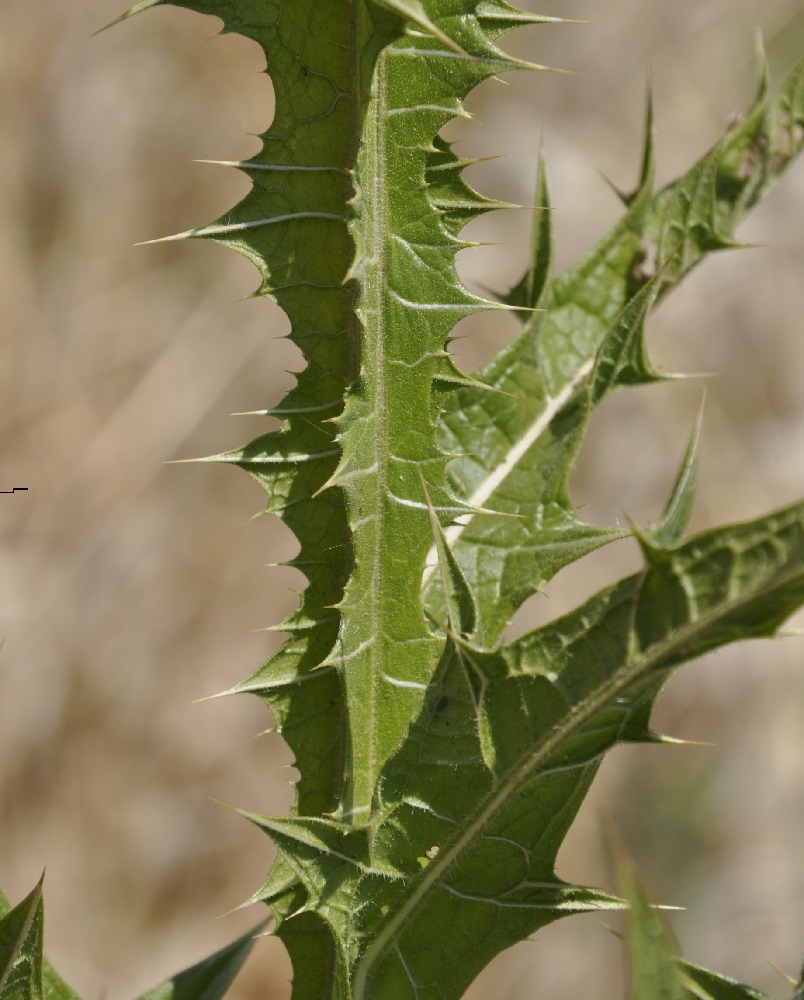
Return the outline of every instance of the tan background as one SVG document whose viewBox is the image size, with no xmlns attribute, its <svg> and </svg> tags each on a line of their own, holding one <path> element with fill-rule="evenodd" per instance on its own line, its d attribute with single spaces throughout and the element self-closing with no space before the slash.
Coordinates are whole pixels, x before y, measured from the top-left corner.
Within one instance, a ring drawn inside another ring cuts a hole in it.
<svg viewBox="0 0 804 1000">
<path fill-rule="evenodd" d="M 163 8 L 91 40 L 90 32 L 120 12 L 121 0 L 2 0 L 0 30 L 0 488 L 29 487 L 0 501 L 0 882 L 15 901 L 29 890 L 46 864 L 47 952 L 86 1000 L 124 1000 L 229 939 L 260 916 L 252 911 L 218 918 L 257 888 L 272 856 L 265 837 L 210 798 L 265 812 L 287 808 L 289 756 L 276 736 L 255 737 L 270 721 L 256 698 L 191 703 L 244 677 L 266 657 L 276 637 L 255 631 L 291 610 L 302 578 L 267 566 L 293 553 L 293 540 L 271 519 L 252 520 L 262 496 L 244 475 L 222 468 L 162 464 L 244 442 L 264 428 L 258 420 L 226 414 L 272 405 L 299 364 L 281 313 L 267 302 L 243 301 L 257 280 L 249 264 L 213 245 L 177 244 L 135 249 L 133 243 L 211 220 L 245 190 L 236 172 L 192 163 L 193 158 L 248 156 L 271 117 L 271 93 L 256 46 L 233 36 L 211 42 L 214 21 Z M 661 699 L 660 723 L 672 733 L 718 746 L 613 753 L 560 859 L 560 874 L 613 888 L 605 848 L 606 823 L 618 830 L 662 902 L 690 908 L 674 920 L 687 955 L 786 995 L 768 960 L 796 973 L 804 948 L 804 685 L 801 639 L 723 651 L 681 674 Z M 554 198 L 559 264 L 589 247 L 619 212 L 601 174 L 626 187 L 636 176 L 646 76 L 652 66 L 662 180 L 668 180 L 708 146 L 752 94 L 752 31 L 763 26 L 776 79 L 804 52 L 804 15 L 798 0 L 557 0 L 539 11 L 591 20 L 591 25 L 522 31 L 509 45 L 521 55 L 579 71 L 578 77 L 520 75 L 489 83 L 469 100 L 478 122 L 452 131 L 465 155 L 507 154 L 471 175 L 486 194 L 528 203 L 540 135 L 544 135 Z M 804 163 L 798 163 L 740 233 L 767 248 L 722 256 L 695 275 L 651 323 L 653 358 L 666 370 L 718 372 L 708 383 L 701 492 L 694 528 L 758 514 L 804 493 Z M 595 416 L 572 488 L 590 518 L 647 520 L 659 510 L 701 397 L 700 381 L 615 397 Z M 620 946 L 590 918 L 563 921 L 496 961 L 469 994 L 477 1000 L 553 1000 L 622 997 Z M 530 214 L 496 214 L 475 226 L 472 236 L 507 244 L 466 253 L 460 265 L 467 280 L 504 288 L 524 264 Z M 633 550 L 623 544 L 564 574 L 517 619 L 520 626 L 551 617 L 634 564 Z M 289 968 L 277 941 L 261 942 L 231 996 L 240 1000 L 287 998 Z M 471 323 L 457 349 L 467 367 L 489 354 L 512 330 L 496 318 Z"/>
</svg>

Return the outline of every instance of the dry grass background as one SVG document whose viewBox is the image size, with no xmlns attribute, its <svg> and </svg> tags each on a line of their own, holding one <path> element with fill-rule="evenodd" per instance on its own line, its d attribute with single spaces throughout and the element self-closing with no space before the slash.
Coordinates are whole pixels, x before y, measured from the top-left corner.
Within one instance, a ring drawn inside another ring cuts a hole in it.
<svg viewBox="0 0 804 1000">
<path fill-rule="evenodd" d="M 131 245 L 214 218 L 244 191 L 235 172 L 192 163 L 192 158 L 248 156 L 271 117 L 271 91 L 255 46 L 237 37 L 211 41 L 216 23 L 175 9 L 158 10 L 90 41 L 90 32 L 119 13 L 121 0 L 2 0 L 0 24 L 0 489 L 27 486 L 29 492 L 0 496 L 0 883 L 15 900 L 29 890 L 46 864 L 48 954 L 86 999 L 123 1000 L 231 938 L 259 916 L 251 911 L 215 919 L 252 893 L 270 863 L 269 842 L 210 797 L 263 811 L 283 810 L 290 800 L 287 751 L 275 736 L 255 737 L 270 721 L 255 698 L 191 703 L 244 677 L 269 654 L 275 638 L 258 630 L 292 609 L 301 578 L 266 566 L 293 553 L 293 539 L 272 519 L 250 520 L 262 497 L 245 476 L 229 469 L 162 464 L 244 442 L 265 425 L 227 414 L 271 405 L 289 385 L 299 358 L 285 341 L 286 319 L 269 303 L 244 299 L 256 283 L 249 264 L 210 244 Z M 675 922 L 688 955 L 785 995 L 768 959 L 795 973 L 804 949 L 804 744 L 804 682 L 800 639 L 779 644 L 755 643 L 711 656 L 672 682 L 659 705 L 660 722 L 674 735 L 716 742 L 717 746 L 613 753 L 560 859 L 564 876 L 612 887 L 602 827 L 614 824 L 662 902 L 689 907 Z M 532 0 L 541 12 L 590 19 L 592 25 L 522 31 L 510 47 L 580 74 L 492 81 L 470 99 L 478 121 L 453 132 L 466 155 L 507 154 L 472 175 L 482 191 L 528 203 L 539 139 L 543 134 L 551 171 L 560 264 L 586 249 L 619 212 L 600 172 L 625 187 L 636 177 L 646 76 L 652 66 L 662 181 L 686 167 L 751 98 L 753 28 L 764 28 L 776 79 L 804 52 L 804 17 L 799 0 Z M 757 514 L 804 493 L 804 163 L 798 164 L 743 228 L 740 235 L 767 248 L 722 256 L 694 275 L 650 324 L 653 356 L 664 369 L 719 372 L 708 384 L 701 492 L 694 528 Z M 573 497 L 597 520 L 649 519 L 659 508 L 700 400 L 700 382 L 617 396 L 595 418 L 573 482 Z M 506 1000 L 622 997 L 620 946 L 585 917 L 561 922 L 493 963 L 469 995 Z M 502 288 L 525 261 L 529 213 L 516 211 L 476 223 L 473 236 L 507 244 L 466 254 L 460 266 L 468 280 Z M 550 617 L 635 563 L 634 550 L 623 544 L 564 574 L 519 616 L 519 625 Z M 231 996 L 236 1000 L 287 998 L 289 966 L 277 941 L 261 941 Z M 466 366 L 476 363 L 512 332 L 494 320 L 469 324 L 456 348 Z"/>
</svg>

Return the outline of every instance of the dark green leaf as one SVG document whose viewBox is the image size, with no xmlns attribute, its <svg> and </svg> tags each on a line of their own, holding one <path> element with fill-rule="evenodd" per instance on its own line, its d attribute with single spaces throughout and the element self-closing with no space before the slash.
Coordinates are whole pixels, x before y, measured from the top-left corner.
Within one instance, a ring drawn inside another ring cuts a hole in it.
<svg viewBox="0 0 804 1000">
<path fill-rule="evenodd" d="M 224 996 L 251 950 L 256 936 L 262 931 L 265 925 L 261 925 L 207 958 L 170 978 L 155 988 L 140 996 L 137 1000 L 219 1000 Z"/>
<path fill-rule="evenodd" d="M 0 1000 L 43 1000 L 43 954 L 44 908 L 40 882 L 22 902 L 5 913 L 0 921 Z"/>
</svg>

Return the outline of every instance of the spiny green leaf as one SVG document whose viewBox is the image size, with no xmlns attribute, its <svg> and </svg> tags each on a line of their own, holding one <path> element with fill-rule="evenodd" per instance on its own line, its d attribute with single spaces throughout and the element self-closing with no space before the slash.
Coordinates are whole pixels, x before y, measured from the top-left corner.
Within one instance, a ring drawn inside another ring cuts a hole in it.
<svg viewBox="0 0 804 1000">
<path fill-rule="evenodd" d="M 41 882 L 28 897 L 15 910 L 17 917 L 11 917 L 12 907 L 5 894 L 0 889 L 0 939 L 8 945 L 9 939 L 5 936 L 10 927 L 6 923 L 6 918 L 10 918 L 11 926 L 18 926 L 19 913 L 24 912 L 31 913 L 31 907 L 35 908 L 32 929 L 38 922 L 39 930 L 30 936 L 28 954 L 26 961 L 30 961 L 32 965 L 41 964 L 42 974 L 41 994 L 30 992 L 31 981 L 22 980 L 23 992 L 8 994 L 16 1000 L 31 997 L 41 996 L 43 1000 L 80 1000 L 78 994 L 73 992 L 49 962 L 41 954 L 42 941 L 41 936 L 41 926 L 44 920 L 44 904 L 42 899 Z M 5 998 L 7 994 L 0 988 L 0 996 Z M 15 937 L 15 931 L 11 930 L 11 938 Z M 38 983 L 35 973 L 33 983 Z M 9 981 L 17 981 L 10 977 Z"/>
<path fill-rule="evenodd" d="M 604 754 L 620 741 L 658 741 L 649 724 L 654 699 L 673 668 L 734 639 L 771 635 L 804 600 L 804 508 L 796 507 L 682 542 L 693 494 L 694 445 L 690 448 L 663 518 L 642 540 L 647 566 L 551 624 L 500 647 L 500 635 L 521 603 L 567 564 L 624 533 L 583 524 L 570 503 L 567 480 L 593 405 L 620 387 L 656 380 L 644 346 L 644 320 L 651 306 L 708 252 L 734 245 L 734 227 L 802 144 L 802 66 L 771 102 L 764 82 L 752 112 L 679 181 L 654 196 L 650 111 L 640 182 L 620 223 L 582 263 L 552 280 L 548 189 L 541 171 L 532 263 L 505 303 L 492 304 L 464 288 L 454 267 L 465 223 L 499 206 L 462 181 L 463 162 L 438 135 L 474 86 L 492 75 L 531 65 L 509 57 L 496 45 L 500 35 L 520 23 L 548 21 L 492 0 L 182 0 L 261 44 L 276 93 L 276 116 L 255 159 L 240 165 L 254 184 L 251 193 L 225 217 L 181 236 L 213 239 L 243 253 L 261 271 L 260 289 L 284 308 L 307 365 L 287 399 L 268 411 L 283 428 L 215 459 L 246 468 L 267 492 L 266 511 L 280 515 L 300 539 L 296 565 L 310 580 L 297 611 L 281 626 L 289 639 L 268 664 L 236 689 L 262 696 L 295 754 L 301 777 L 290 817 L 249 816 L 277 843 L 278 858 L 258 898 L 271 906 L 295 967 L 293 1000 L 457 1000 L 479 970 L 499 951 L 566 913 L 621 906 L 609 894 L 563 882 L 555 874 L 556 853 Z M 446 350 L 456 321 L 489 308 L 531 310 L 518 338 L 472 378 L 458 371 Z"/>
<path fill-rule="evenodd" d="M 501 534 L 498 520 L 482 512 L 467 516 L 447 529 L 447 538 L 481 609 L 475 640 L 484 644 L 494 643 L 520 604 L 570 561 L 619 535 L 582 525 L 572 510 L 564 488 L 583 428 L 580 400 L 594 375 L 598 352 L 617 325 L 628 324 L 628 308 L 661 271 L 657 295 L 662 298 L 709 252 L 735 245 L 733 231 L 745 212 L 771 187 L 804 143 L 804 67 L 802 63 L 789 74 L 772 101 L 764 84 L 752 111 L 683 177 L 653 197 L 652 113 L 649 106 L 639 188 L 627 199 L 628 213 L 584 260 L 550 283 L 539 300 L 544 312 L 531 316 L 521 335 L 474 375 L 496 390 L 496 394 L 466 387 L 445 398 L 440 425 L 441 448 L 457 456 L 449 466 L 449 482 L 455 494 L 474 506 L 515 515 Z M 623 380 L 608 387 L 656 378 L 645 358 L 641 329 L 634 327 L 631 363 L 619 370 Z M 515 289 L 525 288 L 533 270 L 544 268 L 544 231 L 536 233 L 533 263 Z M 437 578 L 426 576 L 425 600 L 438 619 L 442 602 Z"/>
<path fill-rule="evenodd" d="M 261 279 L 257 294 L 273 298 L 289 317 L 292 338 L 306 363 L 289 395 L 265 414 L 281 421 L 281 429 L 215 459 L 239 465 L 250 473 L 267 494 L 266 511 L 280 516 L 299 539 L 300 551 L 291 564 L 305 573 L 309 582 L 297 611 L 282 625 L 288 640 L 264 667 L 234 690 L 257 693 L 272 711 L 276 728 L 289 743 L 301 774 L 293 813 L 312 816 L 338 808 L 350 769 L 350 740 L 340 675 L 328 658 L 339 648 L 339 607 L 355 559 L 343 490 L 331 482 L 341 454 L 335 421 L 344 406 L 344 392 L 359 372 L 361 327 L 356 311 L 356 284 L 349 279 L 356 252 L 347 224 L 357 192 L 353 178 L 378 55 L 405 27 L 396 15 L 363 0 L 226 0 L 179 0 L 179 6 L 222 18 L 224 32 L 236 32 L 254 40 L 264 52 L 275 95 L 274 119 L 262 139 L 262 149 L 240 168 L 252 182 L 251 192 L 224 217 L 181 236 L 214 240 L 241 253 L 257 266 Z M 299 989 L 310 989 L 308 996 L 325 996 L 314 970 L 331 969 L 332 940 L 314 932 L 299 935 L 297 923 L 288 933 L 287 944 L 299 968 L 299 940 L 304 936 L 304 973 L 298 973 Z M 296 911 L 299 886 L 281 854 L 272 870 L 272 904 L 279 919 Z"/>
<path fill-rule="evenodd" d="M 0 1000 L 44 1000 L 43 977 L 43 943 L 44 909 L 40 882 L 28 896 L 14 908 L 6 911 L 0 921 Z"/>
<path fill-rule="evenodd" d="M 665 547 L 675 544 L 681 540 L 690 518 L 695 497 L 697 482 L 700 436 L 703 413 L 702 408 L 690 438 L 670 496 L 660 519 L 649 533 L 650 544 Z"/>
<path fill-rule="evenodd" d="M 458 998 L 480 969 L 501 950 L 568 912 L 619 907 L 618 901 L 604 893 L 564 883 L 555 876 L 556 853 L 605 752 L 620 741 L 654 741 L 649 725 L 651 705 L 668 676 L 678 665 L 737 638 L 771 636 L 804 600 L 804 503 L 757 520 L 701 534 L 667 552 L 663 561 L 599 593 L 579 609 L 493 652 L 448 645 L 422 711 L 406 741 L 384 770 L 373 823 L 366 831 L 328 820 L 252 818 L 272 833 L 307 892 L 302 910 L 313 909 L 330 929 L 338 949 L 339 981 L 350 981 L 354 1000 L 388 996 L 398 1000 Z"/>
<path fill-rule="evenodd" d="M 390 10 L 421 28 L 424 32 L 445 43 L 458 52 L 462 51 L 456 43 L 446 35 L 430 20 L 425 9 L 420 0 L 373 0 L 380 6 Z"/>
<path fill-rule="evenodd" d="M 142 995 L 138 1000 L 220 1000 L 225 994 L 252 948 L 256 937 L 264 927 L 263 925 L 249 932 L 209 957 L 170 978 L 155 988 Z"/>
<path fill-rule="evenodd" d="M 262 280 L 258 294 L 273 297 L 288 315 L 293 339 L 307 362 L 289 396 L 267 413 L 281 420 L 282 430 L 261 437 L 244 448 L 216 457 L 244 467 L 266 491 L 268 512 L 280 515 L 300 540 L 300 553 L 291 563 L 309 577 L 299 608 L 282 626 L 289 638 L 269 663 L 235 690 L 256 692 L 265 700 L 294 753 L 302 776 L 295 810 L 306 815 L 337 808 L 347 768 L 348 740 L 340 680 L 334 667 L 321 667 L 337 644 L 340 620 L 337 609 L 354 560 L 342 489 L 330 484 L 340 455 L 334 420 L 343 407 L 344 388 L 354 379 L 358 368 L 360 325 L 355 312 L 355 287 L 347 281 L 355 248 L 347 228 L 359 138 L 368 105 L 371 78 L 379 51 L 403 29 L 397 17 L 364 3 L 331 0 L 323 17 L 319 1 L 240 0 L 224 5 L 216 0 L 186 0 L 182 6 L 224 18 L 224 30 L 252 37 L 263 49 L 276 94 L 276 111 L 260 152 L 241 167 L 254 185 L 244 200 L 217 222 L 191 232 L 230 246 L 257 264 Z"/>
<path fill-rule="evenodd" d="M 418 969 L 418 952 L 426 953 L 427 927 L 441 927 L 440 953 L 477 971 L 494 952 L 564 912 L 557 901 L 553 909 L 543 896 L 538 914 L 530 907 L 552 880 L 555 852 L 604 751 L 618 740 L 652 739 L 646 724 L 648 708 L 671 669 L 695 655 L 735 638 L 738 621 L 741 635 L 770 635 L 804 599 L 804 505 L 757 521 L 701 535 L 674 551 L 672 561 L 626 580 L 595 597 L 580 609 L 492 654 L 455 652 L 407 744 L 390 768 L 381 793 L 394 840 L 385 850 L 388 857 L 404 856 L 403 842 L 440 848 L 407 900 L 394 906 L 383 935 L 389 949 L 385 964 Z M 431 969 L 415 976 L 419 997 L 437 996 L 455 972 L 454 968 L 434 982 Z M 493 943 L 484 938 L 492 915 L 511 930 L 509 940 L 496 924 Z M 374 836 L 375 851 L 384 840 L 385 823 Z"/>
<path fill-rule="evenodd" d="M 700 967 L 679 959 L 678 963 L 682 980 L 687 988 L 686 996 L 693 1000 L 771 1000 L 767 995 L 727 976 Z"/>
<path fill-rule="evenodd" d="M 0 997 L 5 1000 L 81 1000 L 60 977 L 42 955 L 44 907 L 40 883 L 29 896 L 13 909 L 7 897 L 0 890 Z"/>
<path fill-rule="evenodd" d="M 490 305 L 460 287 L 453 260 L 461 244 L 427 201 L 449 198 L 449 179 L 429 186 L 425 174 L 437 130 L 460 111 L 463 96 L 487 76 L 520 66 L 493 44 L 499 17 L 514 11 L 499 3 L 477 13 L 475 3 L 383 4 L 398 13 L 439 27 L 424 38 L 412 32 L 390 45 L 402 27 L 397 18 L 362 0 L 317 17 L 315 0 L 289 4 L 243 0 L 224 10 L 215 0 L 186 0 L 185 7 L 224 17 L 224 30 L 243 33 L 261 43 L 277 89 L 277 111 L 260 155 L 242 166 L 255 184 L 252 193 L 222 220 L 182 235 L 211 238 L 237 249 L 256 263 L 263 277 L 260 293 L 273 296 L 286 311 L 308 364 L 292 394 L 271 414 L 283 418 L 286 428 L 218 458 L 246 468 L 270 494 L 269 511 L 280 514 L 301 540 L 301 553 L 293 563 L 311 578 L 298 612 L 283 625 L 291 638 L 266 667 L 236 689 L 262 694 L 293 749 L 302 774 L 297 809 L 304 814 L 335 808 L 364 823 L 380 766 L 400 741 L 438 660 L 440 642 L 432 637 L 418 597 L 418 584 L 429 547 L 421 531 L 428 524 L 419 469 L 440 517 L 447 521 L 464 509 L 448 492 L 431 416 L 430 387 L 434 377 L 443 378 L 447 337 L 459 318 Z M 405 561 L 377 557 L 391 536 L 411 539 Z M 388 159 L 388 149 L 410 148 L 408 158 Z M 460 54 L 444 44 L 446 36 L 460 45 Z M 340 417 L 344 386 L 353 380 Z M 341 706 L 339 676 L 347 697 Z"/>
<path fill-rule="evenodd" d="M 446 457 L 437 444 L 432 411 L 432 381 L 443 373 L 442 360 L 451 330 L 458 320 L 492 305 L 467 291 L 459 282 L 453 258 L 461 245 L 444 219 L 456 185 L 449 169 L 441 176 L 432 168 L 433 138 L 447 122 L 461 112 L 462 97 L 485 78 L 520 65 L 497 48 L 470 1 L 429 3 L 427 12 L 462 49 L 459 55 L 433 38 L 403 37 L 385 48 L 377 62 L 355 175 L 358 195 L 350 225 L 357 251 L 351 273 L 360 287 L 355 307 L 362 326 L 361 366 L 337 426 L 342 459 L 331 481 L 343 489 L 350 515 L 355 566 L 339 606 L 342 622 L 337 645 L 330 657 L 343 679 L 351 736 L 344 794 L 339 814 L 355 823 L 368 823 L 379 771 L 403 738 L 411 718 L 418 710 L 443 648 L 443 639 L 432 634 L 420 600 L 421 579 L 430 545 L 429 508 L 447 523 L 465 510 L 446 487 Z M 394 540 L 405 539 L 405 558 L 393 557 Z M 406 156 L 393 156 L 393 150 L 407 150 Z"/>
<path fill-rule="evenodd" d="M 460 389 L 444 400 L 439 429 L 442 448 L 456 456 L 448 467 L 451 487 L 472 506 L 507 514 L 505 519 L 480 512 L 467 515 L 446 529 L 446 537 L 476 597 L 481 614 L 474 641 L 487 646 L 495 642 L 519 605 L 546 583 L 562 567 L 622 534 L 581 523 L 568 497 L 567 480 L 585 428 L 590 406 L 589 385 L 598 348 L 616 323 L 627 297 L 607 288 L 607 276 L 629 267 L 639 240 L 638 233 L 650 199 L 650 177 L 624 219 L 593 253 L 568 275 L 551 281 L 539 297 L 541 312 L 534 314 L 520 335 L 475 375 L 498 392 Z M 442 600 L 436 579 L 425 576 L 425 600 L 437 619 Z M 549 228 L 537 230 L 534 268 L 545 270 Z M 527 288 L 530 270 L 519 284 Z"/>
<path fill-rule="evenodd" d="M 531 263 L 521 280 L 501 299 L 512 306 L 523 307 L 519 314 L 524 322 L 532 320 L 531 311 L 539 307 L 547 288 L 552 275 L 553 257 L 553 247 L 551 223 L 551 207 L 543 150 L 540 155 L 534 204 L 534 220 L 532 234 Z"/>
<path fill-rule="evenodd" d="M 433 635 L 420 598 L 421 579 L 431 539 L 422 476 L 433 507 L 444 523 L 465 509 L 447 489 L 444 456 L 436 440 L 431 398 L 433 380 L 464 381 L 446 357 L 448 334 L 461 316 L 493 306 L 460 286 L 453 260 L 462 244 L 454 232 L 458 216 L 496 208 L 456 182 L 456 170 L 438 171 L 436 133 L 458 113 L 465 94 L 488 76 L 526 65 L 495 46 L 497 35 L 532 18 L 500 2 L 334 0 L 323 7 L 320 0 L 231 0 L 181 0 L 182 7 L 223 17 L 225 32 L 239 32 L 261 44 L 276 93 L 276 114 L 258 155 L 240 166 L 254 184 L 251 193 L 223 218 L 180 235 L 229 245 L 255 263 L 262 277 L 259 294 L 272 296 L 286 312 L 307 364 L 290 396 L 267 413 L 282 420 L 283 429 L 214 459 L 243 466 L 269 495 L 266 510 L 282 517 L 299 538 L 301 549 L 293 564 L 310 578 L 299 610 L 281 625 L 289 639 L 269 663 L 235 690 L 256 692 L 264 699 L 293 750 L 301 776 L 294 813 L 302 816 L 333 812 L 356 824 L 367 823 L 380 769 L 402 740 L 438 663 L 445 638 Z M 290 914 L 298 898 L 289 858 L 280 856 L 268 891 L 280 916 Z M 405 539 L 405 558 L 388 557 L 393 539 Z"/>
</svg>

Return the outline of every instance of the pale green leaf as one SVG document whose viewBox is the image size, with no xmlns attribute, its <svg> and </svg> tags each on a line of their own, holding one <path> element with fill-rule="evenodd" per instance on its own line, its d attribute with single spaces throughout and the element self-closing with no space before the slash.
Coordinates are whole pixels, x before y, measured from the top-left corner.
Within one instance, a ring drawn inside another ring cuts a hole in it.
<svg viewBox="0 0 804 1000">
<path fill-rule="evenodd" d="M 224 18 L 224 30 L 247 35 L 263 48 L 276 93 L 276 111 L 260 152 L 241 166 L 254 185 L 244 200 L 223 217 L 186 235 L 213 239 L 237 250 L 257 265 L 262 278 L 258 293 L 275 299 L 291 320 L 291 338 L 301 350 L 307 365 L 289 395 L 265 414 L 281 419 L 282 429 L 214 459 L 239 464 L 266 490 L 266 511 L 282 517 L 300 541 L 300 551 L 291 563 L 310 579 L 299 608 L 282 626 L 289 638 L 268 664 L 236 689 L 258 693 L 271 708 L 277 727 L 291 746 L 302 776 L 295 810 L 311 814 L 335 809 L 341 797 L 348 750 L 347 717 L 335 666 L 321 666 L 339 645 L 339 605 L 353 562 L 343 489 L 330 484 L 341 454 L 334 421 L 342 409 L 344 388 L 355 377 L 361 328 L 355 313 L 355 290 L 346 280 L 354 259 L 354 245 L 347 226 L 354 189 L 351 177 L 362 122 L 368 107 L 371 78 L 379 52 L 403 27 L 394 15 L 363 5 L 355 20 L 348 0 L 333 0 L 322 18 L 315 0 L 243 0 L 223 6 L 218 0 L 186 0 L 182 6 Z"/>
<path fill-rule="evenodd" d="M 628 939 L 631 979 L 630 1000 L 689 1000 L 676 959 L 677 947 L 671 931 L 663 916 L 650 902 L 644 888 L 631 865 L 621 858 L 618 864 L 618 883 L 629 905 L 628 924 Z"/>
</svg>

